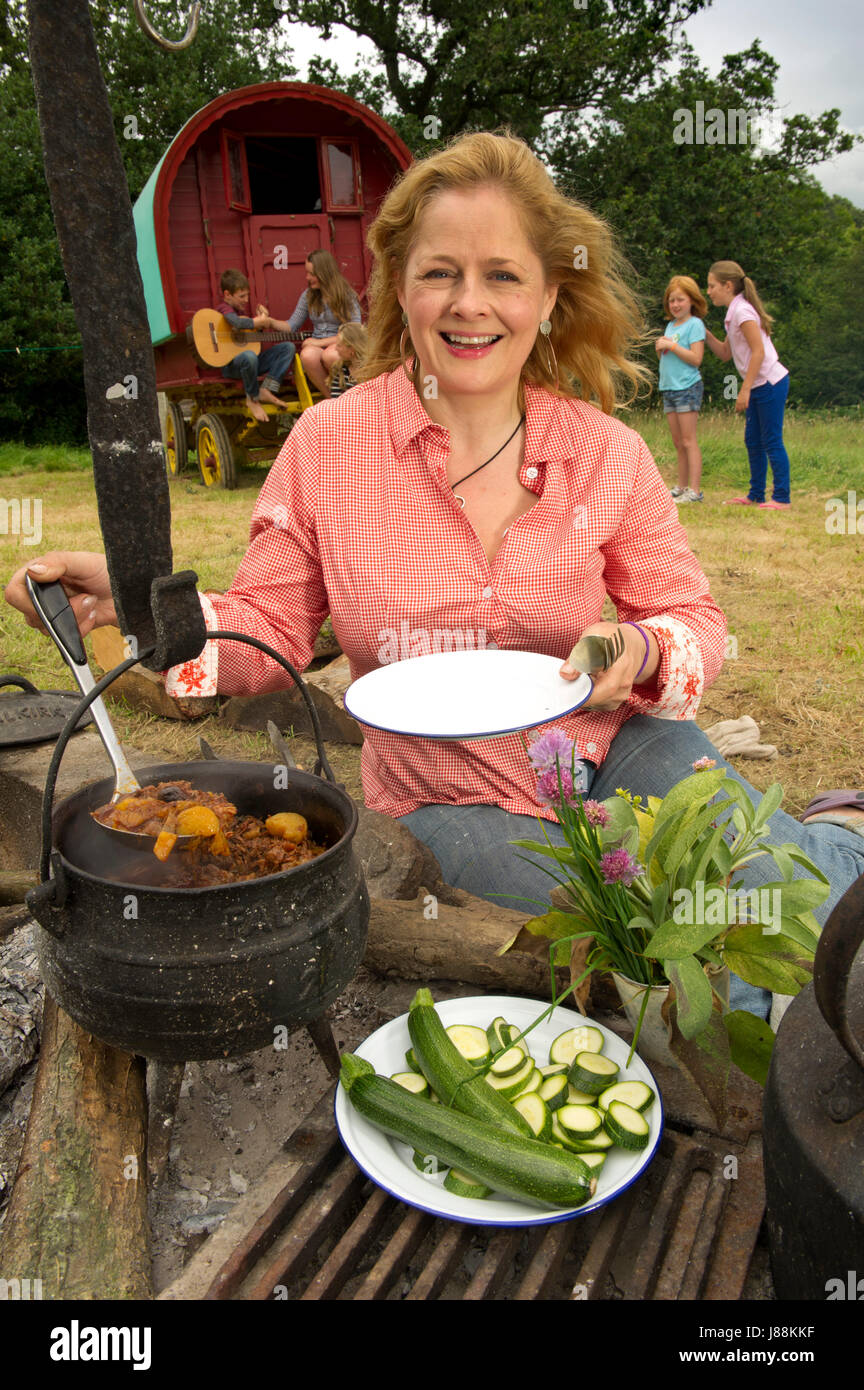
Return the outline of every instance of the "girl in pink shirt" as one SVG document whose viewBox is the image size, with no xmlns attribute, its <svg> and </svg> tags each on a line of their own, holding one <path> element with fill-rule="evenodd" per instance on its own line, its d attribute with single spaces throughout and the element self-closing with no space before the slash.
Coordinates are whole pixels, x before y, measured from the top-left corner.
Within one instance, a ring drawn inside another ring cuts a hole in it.
<svg viewBox="0 0 864 1390">
<path fill-rule="evenodd" d="M 713 304 L 728 308 L 725 320 L 726 339 L 722 342 L 706 330 L 706 340 L 711 351 L 724 362 L 732 359 L 743 381 L 736 399 L 736 412 L 746 412 L 745 441 L 750 464 L 750 488 L 747 496 L 729 499 L 734 505 L 756 505 L 768 509 L 788 509 L 790 505 L 790 465 L 783 439 L 783 419 L 789 384 L 789 373 L 779 360 L 770 335 L 772 321 L 761 302 L 753 282 L 735 261 L 720 261 L 713 264 L 708 274 L 707 293 Z M 769 461 L 773 478 L 773 495 L 771 501 L 765 501 L 765 486 Z"/>
</svg>

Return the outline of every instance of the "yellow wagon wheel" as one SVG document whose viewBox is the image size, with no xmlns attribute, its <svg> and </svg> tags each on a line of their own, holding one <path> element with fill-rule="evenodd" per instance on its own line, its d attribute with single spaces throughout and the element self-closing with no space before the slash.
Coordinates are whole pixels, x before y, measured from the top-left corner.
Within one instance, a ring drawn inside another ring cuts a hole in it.
<svg viewBox="0 0 864 1390">
<path fill-rule="evenodd" d="M 179 476 L 185 469 L 188 458 L 186 424 L 181 408 L 175 402 L 169 402 L 163 425 L 163 443 L 167 471 L 170 476 Z"/>
<path fill-rule="evenodd" d="M 196 433 L 196 446 L 200 476 L 205 486 L 209 487 L 217 485 L 227 489 L 236 488 L 236 472 L 233 446 L 223 422 L 217 415 L 205 414 L 198 421 Z"/>
</svg>

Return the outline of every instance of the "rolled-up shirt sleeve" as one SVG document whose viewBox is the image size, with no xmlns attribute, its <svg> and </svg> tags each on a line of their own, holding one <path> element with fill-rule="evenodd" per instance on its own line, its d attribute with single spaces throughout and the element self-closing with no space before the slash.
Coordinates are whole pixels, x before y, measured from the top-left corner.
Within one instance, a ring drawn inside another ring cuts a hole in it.
<svg viewBox="0 0 864 1390">
<path fill-rule="evenodd" d="M 604 548 L 606 588 L 616 607 L 619 621 L 634 621 L 654 634 L 660 650 L 660 664 L 651 688 L 636 686 L 629 700 L 633 710 L 659 717 L 685 719 L 694 717 L 704 690 L 716 679 L 724 661 L 727 633 L 726 617 L 711 597 L 708 582 L 696 558 L 647 446 L 642 443 L 630 502 L 615 533 Z"/>
<path fill-rule="evenodd" d="M 252 516 L 249 546 L 229 590 L 223 594 L 208 593 L 200 595 L 208 628 L 241 632 L 270 645 L 302 672 L 312 659 L 315 641 L 329 607 L 319 559 L 314 516 L 318 479 L 315 411 L 307 411 L 294 426 L 261 491 Z M 258 694 L 284 688 L 291 683 L 289 674 L 272 658 L 247 643 L 222 640 L 208 641 L 199 657 L 170 669 L 165 676 L 166 691 L 171 695 Z"/>
</svg>

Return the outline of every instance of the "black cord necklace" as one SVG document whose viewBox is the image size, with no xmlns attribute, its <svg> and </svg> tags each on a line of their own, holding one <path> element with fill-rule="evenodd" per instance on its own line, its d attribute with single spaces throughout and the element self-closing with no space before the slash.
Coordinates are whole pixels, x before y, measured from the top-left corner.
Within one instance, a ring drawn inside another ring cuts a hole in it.
<svg viewBox="0 0 864 1390">
<path fill-rule="evenodd" d="M 484 468 L 502 453 L 521 428 L 526 418 L 523 411 L 514 430 L 502 446 L 483 463 L 455 483 L 451 485 L 455 499 L 464 510 L 464 498 L 455 493 L 455 489 Z"/>
</svg>

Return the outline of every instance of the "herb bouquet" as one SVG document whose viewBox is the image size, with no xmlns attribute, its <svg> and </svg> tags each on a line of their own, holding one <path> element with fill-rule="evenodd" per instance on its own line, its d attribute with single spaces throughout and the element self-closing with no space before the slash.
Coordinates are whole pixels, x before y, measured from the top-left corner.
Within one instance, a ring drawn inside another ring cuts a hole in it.
<svg viewBox="0 0 864 1390">
<path fill-rule="evenodd" d="M 782 803 L 782 786 L 772 784 L 756 809 L 742 786 L 705 758 L 662 799 L 633 797 L 625 788 L 603 802 L 584 799 L 579 790 L 580 761 L 576 743 L 556 726 L 529 743 L 527 753 L 538 776 L 538 798 L 553 808 L 567 845 L 519 839 L 514 844 L 544 859 L 550 878 L 559 886 L 554 898 L 567 904 L 530 920 L 506 949 L 531 949 L 532 938 L 548 938 L 554 995 L 555 966 L 571 966 L 571 983 L 556 1004 L 595 971 L 610 971 L 627 978 L 642 1001 L 632 1046 L 636 1047 L 652 986 L 669 986 L 662 1013 L 672 1054 L 697 1085 L 716 1114 L 723 1114 L 730 1061 L 763 1084 L 774 1039 L 767 1022 L 744 1010 L 730 1011 L 718 982 L 726 967 L 751 985 L 792 996 L 811 978 L 819 927 L 812 911 L 830 892 L 826 876 L 793 844 L 774 845 L 766 837 L 767 822 Z M 777 878 L 749 891 L 734 887 L 735 876 L 754 859 L 771 857 Z M 573 943 L 588 943 L 575 969 Z"/>
</svg>

